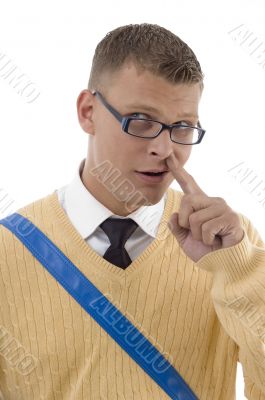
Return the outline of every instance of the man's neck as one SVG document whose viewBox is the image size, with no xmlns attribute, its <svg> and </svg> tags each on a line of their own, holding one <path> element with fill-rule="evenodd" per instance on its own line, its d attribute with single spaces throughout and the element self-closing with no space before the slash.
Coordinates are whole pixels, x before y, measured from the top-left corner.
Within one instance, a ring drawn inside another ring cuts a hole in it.
<svg viewBox="0 0 265 400">
<path fill-rule="evenodd" d="M 130 203 L 124 202 L 119 201 L 115 196 L 115 194 L 113 194 L 109 191 L 107 191 L 106 187 L 99 182 L 94 182 L 88 178 L 91 178 L 85 174 L 85 171 L 83 170 L 80 176 L 82 182 L 88 191 L 104 206 L 109 209 L 114 215 L 126 217 L 127 216 L 141 207 L 141 205 L 131 208 Z"/>
</svg>

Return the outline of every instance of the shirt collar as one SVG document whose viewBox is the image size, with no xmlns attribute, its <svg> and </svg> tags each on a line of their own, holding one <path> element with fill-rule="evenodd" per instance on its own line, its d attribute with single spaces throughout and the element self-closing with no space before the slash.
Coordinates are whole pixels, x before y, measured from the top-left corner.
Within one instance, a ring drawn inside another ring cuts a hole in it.
<svg viewBox="0 0 265 400">
<path fill-rule="evenodd" d="M 91 235 L 104 220 L 110 217 L 127 218 L 131 218 L 138 224 L 141 229 L 151 236 L 155 238 L 164 209 L 166 198 L 166 192 L 163 197 L 157 204 L 150 206 L 143 206 L 125 217 L 116 215 L 114 214 L 94 197 L 90 191 L 85 187 L 81 179 L 81 175 L 86 159 L 83 159 L 79 165 L 72 181 L 65 187 L 64 206 L 65 210 L 71 221 L 84 239 Z"/>
</svg>

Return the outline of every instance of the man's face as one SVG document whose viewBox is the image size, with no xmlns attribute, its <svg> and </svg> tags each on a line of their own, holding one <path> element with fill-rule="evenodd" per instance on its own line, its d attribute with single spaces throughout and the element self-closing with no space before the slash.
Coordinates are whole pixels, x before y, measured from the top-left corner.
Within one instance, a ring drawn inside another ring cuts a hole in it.
<svg viewBox="0 0 265 400">
<path fill-rule="evenodd" d="M 164 130 L 157 138 L 148 139 L 132 136 L 122 131 L 120 123 L 89 90 L 85 90 L 80 93 L 77 102 L 78 116 L 80 124 L 85 131 L 91 135 L 88 150 L 88 154 L 82 176 L 82 180 L 87 189 L 103 204 L 115 214 L 125 216 L 134 210 L 128 210 L 127 204 L 118 197 L 113 189 L 111 190 L 89 171 L 107 161 L 112 168 L 119 171 L 120 175 L 115 182 L 117 187 L 124 180 L 129 181 L 135 189 L 134 190 L 142 193 L 144 201 L 136 207 L 146 204 L 155 204 L 159 202 L 174 179 L 170 171 L 165 175 L 161 182 L 155 184 L 144 182 L 136 171 L 149 171 L 159 169 L 168 169 L 166 162 L 167 157 L 173 152 L 180 165 L 184 166 L 190 155 L 193 146 L 182 145 L 172 142 L 168 130 Z M 192 85 L 182 84 L 171 84 L 163 78 L 158 77 L 147 71 L 141 72 L 132 64 L 127 64 L 108 79 L 107 90 L 101 92 L 107 102 L 123 116 L 129 116 L 138 113 L 140 118 L 149 118 L 169 124 L 184 121 L 196 127 L 198 120 L 198 107 L 201 95 L 201 90 L 198 83 Z M 154 111 L 149 111 L 145 107 L 152 107 Z M 190 114 L 189 118 L 185 114 Z"/>
</svg>

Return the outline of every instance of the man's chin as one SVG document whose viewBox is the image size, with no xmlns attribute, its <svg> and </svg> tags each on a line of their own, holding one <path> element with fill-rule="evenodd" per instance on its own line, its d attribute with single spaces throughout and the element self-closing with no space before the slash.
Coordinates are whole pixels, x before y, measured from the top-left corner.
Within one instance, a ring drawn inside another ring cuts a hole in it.
<svg viewBox="0 0 265 400">
<path fill-rule="evenodd" d="M 149 188 L 142 188 L 137 191 L 138 196 L 139 195 L 136 200 L 136 196 L 132 196 L 131 203 L 129 200 L 128 203 L 128 207 L 133 206 L 131 207 L 137 209 L 143 206 L 152 206 L 160 202 L 165 193 L 165 191 L 161 190 L 156 190 Z"/>
</svg>

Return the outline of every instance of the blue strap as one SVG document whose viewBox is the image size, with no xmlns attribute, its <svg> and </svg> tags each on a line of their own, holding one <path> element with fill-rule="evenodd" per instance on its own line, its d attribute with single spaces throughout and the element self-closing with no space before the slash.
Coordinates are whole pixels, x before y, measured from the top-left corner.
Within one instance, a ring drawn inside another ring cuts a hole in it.
<svg viewBox="0 0 265 400">
<path fill-rule="evenodd" d="M 50 273 L 69 293 L 94 319 L 142 368 L 169 396 L 171 399 L 178 400 L 199 400 L 198 399 L 180 375 L 168 361 L 136 327 L 103 295 L 61 251 L 58 247 L 45 236 L 33 223 L 23 216 L 17 213 L 13 213 L 0 221 L 0 223 L 12 232 L 28 249 L 36 258 Z"/>
</svg>

